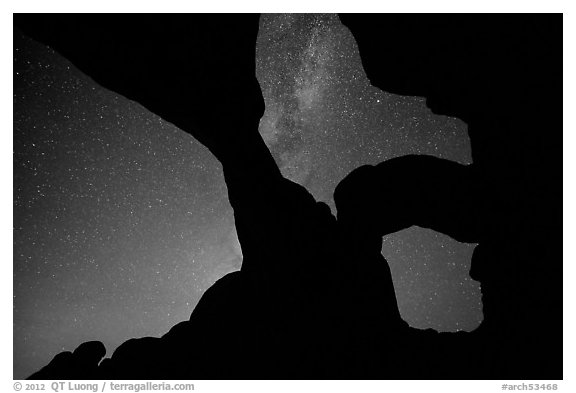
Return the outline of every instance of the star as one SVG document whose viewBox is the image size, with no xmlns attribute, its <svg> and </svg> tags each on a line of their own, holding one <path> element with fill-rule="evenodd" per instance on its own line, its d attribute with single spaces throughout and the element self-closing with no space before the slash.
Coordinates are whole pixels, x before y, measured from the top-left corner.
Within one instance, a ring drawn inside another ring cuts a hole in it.
<svg viewBox="0 0 576 393">
<path fill-rule="evenodd" d="M 133 102 L 104 89 L 55 52 L 16 33 L 14 43 L 14 265 L 14 378 L 24 378 L 44 365 L 60 350 L 71 350 L 87 339 L 102 340 L 110 353 L 129 337 L 160 336 L 181 320 L 187 320 L 204 291 L 226 273 L 240 269 L 242 258 L 220 165 L 207 150 L 187 134 Z M 324 201 L 335 211 L 332 195 L 336 186 L 353 168 L 407 154 L 430 154 L 464 163 L 471 163 L 470 146 L 464 122 L 431 114 L 421 98 L 395 96 L 372 87 L 365 76 L 354 38 L 335 15 L 262 15 L 257 47 L 256 70 L 267 108 L 259 129 L 284 175 L 306 186 L 318 201 Z M 442 331 L 471 330 L 482 320 L 479 286 L 467 276 L 473 245 L 461 244 L 432 231 L 414 228 L 383 238 L 382 252 L 390 264 L 402 317 L 414 327 L 432 327 Z M 78 321 L 72 327 L 65 321 Z"/>
</svg>

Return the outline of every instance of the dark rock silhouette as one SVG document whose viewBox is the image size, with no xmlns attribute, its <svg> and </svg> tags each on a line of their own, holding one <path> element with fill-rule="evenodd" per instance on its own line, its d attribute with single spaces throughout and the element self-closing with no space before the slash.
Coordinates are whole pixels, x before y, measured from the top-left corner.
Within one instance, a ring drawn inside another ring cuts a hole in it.
<svg viewBox="0 0 576 393">
<path fill-rule="evenodd" d="M 437 113 L 461 118 L 468 123 L 474 163 L 468 167 L 431 157 L 409 156 L 354 170 L 335 190 L 338 220 L 302 187 L 283 178 L 256 128 L 265 107 L 254 74 L 255 44 L 258 27 L 257 15 L 185 15 L 139 16 L 109 16 L 104 30 L 100 19 L 84 16 L 15 15 L 15 24 L 26 34 L 53 47 L 99 83 L 138 102 L 190 134 L 210 149 L 222 164 L 244 258 L 241 271 L 228 274 L 213 285 L 203 296 L 188 321 L 181 322 L 160 338 L 143 338 L 126 341 L 93 372 L 97 348 L 62 353 L 31 378 L 72 379 L 81 377 L 73 359 L 80 356 L 93 378 L 142 379 L 292 378 L 459 379 L 562 379 L 562 196 L 561 192 L 562 66 L 562 18 L 556 15 L 448 15 L 341 15 L 341 19 L 357 39 L 364 67 L 373 85 L 391 93 L 426 96 L 427 104 Z M 473 255 L 471 277 L 482 282 L 484 321 L 475 332 L 444 333 L 409 328 L 399 315 L 389 268 L 381 253 L 382 236 L 415 225 L 431 228 L 461 241 L 480 243 Z M 151 48 L 162 48 L 169 58 L 150 56 Z M 232 324 L 236 328 L 234 337 L 225 334 Z"/>
<path fill-rule="evenodd" d="M 480 219 L 482 215 L 482 191 L 474 180 L 473 167 L 429 156 L 413 156 L 392 159 L 375 166 L 363 166 L 353 171 L 337 186 L 334 196 L 338 214 L 338 221 L 344 224 L 355 228 L 355 232 L 368 230 L 376 232 L 379 237 L 416 225 L 447 234 L 461 242 L 475 243 L 479 241 L 480 233 Z"/>
<path fill-rule="evenodd" d="M 55 356 L 53 360 L 45 367 L 31 376 L 30 379 L 91 379 L 98 378 L 100 374 L 99 363 L 106 354 L 106 350 L 104 344 L 98 341 L 91 341 L 80 344 L 73 352 L 63 352 Z"/>
</svg>

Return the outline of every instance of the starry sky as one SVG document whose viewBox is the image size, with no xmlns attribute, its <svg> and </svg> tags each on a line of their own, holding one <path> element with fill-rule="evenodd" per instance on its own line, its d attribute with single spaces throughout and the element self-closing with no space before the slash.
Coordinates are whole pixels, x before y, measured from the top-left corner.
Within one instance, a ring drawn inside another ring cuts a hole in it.
<svg viewBox="0 0 576 393">
<path fill-rule="evenodd" d="M 24 378 L 50 361 L 61 350 L 71 350 L 84 341 L 97 339 L 105 343 L 109 356 L 118 345 L 130 337 L 159 336 L 189 316 L 204 291 L 224 274 L 241 268 L 242 256 L 219 162 L 192 137 L 133 102 L 99 86 L 56 52 L 15 32 L 14 40 L 13 251 L 14 378 Z M 363 70 L 355 40 L 335 15 L 262 15 L 257 45 L 257 73 L 267 108 L 259 126 L 261 134 L 285 176 L 305 186 L 319 200 L 327 202 L 335 213 L 332 194 L 338 182 L 356 167 L 408 154 L 429 154 L 467 164 L 472 160 L 466 126 L 461 120 L 431 114 L 422 98 L 391 95 L 371 86 Z M 442 331 L 473 330 L 482 320 L 479 284 L 467 276 L 474 244 L 462 244 L 434 231 L 415 227 L 384 237 L 382 251 L 391 268 L 401 315 L 411 326 Z"/>
</svg>

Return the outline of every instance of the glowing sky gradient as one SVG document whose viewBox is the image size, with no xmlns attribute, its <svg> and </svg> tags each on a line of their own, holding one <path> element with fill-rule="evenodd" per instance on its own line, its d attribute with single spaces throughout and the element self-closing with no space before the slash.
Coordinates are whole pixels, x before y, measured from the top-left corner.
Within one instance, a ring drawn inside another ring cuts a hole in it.
<svg viewBox="0 0 576 393">
<path fill-rule="evenodd" d="M 14 378 L 23 378 L 44 365 L 59 351 L 72 350 L 84 340 L 103 340 L 110 354 L 121 343 L 130 337 L 159 336 L 189 316 L 204 291 L 221 276 L 240 267 L 242 259 L 220 165 L 195 139 L 136 104 L 100 87 L 55 52 L 15 33 L 14 48 Z M 306 186 L 316 198 L 327 202 L 333 210 L 332 193 L 339 181 L 355 167 L 411 153 L 430 154 L 470 164 L 470 148 L 465 126 L 460 120 L 432 115 L 421 98 L 390 95 L 371 86 L 365 76 L 354 39 L 335 15 L 263 15 L 257 46 L 257 74 L 266 103 L 266 110 L 259 129 L 285 176 Z M 382 250 L 391 267 L 401 314 L 412 326 L 444 330 L 473 329 L 482 320 L 479 285 L 468 278 L 468 271 L 473 245 L 461 244 L 430 230 L 414 228 L 385 237 Z"/>
</svg>

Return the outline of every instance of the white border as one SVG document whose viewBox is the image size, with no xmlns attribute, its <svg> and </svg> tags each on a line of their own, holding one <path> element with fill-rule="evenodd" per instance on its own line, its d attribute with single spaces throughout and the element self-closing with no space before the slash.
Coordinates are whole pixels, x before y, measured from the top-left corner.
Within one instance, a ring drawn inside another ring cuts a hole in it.
<svg viewBox="0 0 576 393">
<path fill-rule="evenodd" d="M 97 2 L 65 1 L 12 1 L 3 1 L 0 24 L 2 49 L 2 88 L 4 131 L 1 135 L 4 153 L 0 155 L 3 190 L 2 197 L 0 248 L 3 252 L 2 288 L 1 305 L 4 315 L 9 315 L 2 323 L 3 349 L 0 359 L 0 380 L 6 391 L 13 391 L 12 370 L 13 353 L 12 310 L 12 188 L 12 138 L 13 54 L 12 12 L 287 12 L 501 12 L 564 12 L 564 135 L 563 155 L 564 161 L 564 262 L 564 303 L 564 381 L 558 381 L 561 391 L 574 391 L 573 372 L 576 368 L 574 360 L 574 333 L 576 329 L 574 322 L 573 302 L 575 286 L 572 282 L 576 257 L 573 245 L 575 206 L 576 196 L 573 177 L 575 167 L 574 156 L 569 148 L 574 147 L 574 122 L 571 115 L 576 107 L 574 98 L 574 80 L 572 73 L 576 68 L 574 61 L 574 32 L 573 7 L 569 1 L 542 0 L 534 1 L 505 1 L 489 0 L 469 2 L 462 1 L 428 0 L 392 2 L 365 0 L 357 0 L 346 2 L 325 0 L 314 2 L 299 0 L 276 2 L 259 0 L 247 3 L 243 1 L 135 1 L 101 0 Z M 271 381 L 198 381 L 196 390 L 208 392 L 212 391 L 265 392 L 273 391 L 288 392 L 327 389 L 337 392 L 348 392 L 356 390 L 368 392 L 375 391 L 382 392 L 384 388 L 393 391 L 417 390 L 421 392 L 492 392 L 501 391 L 501 381 Z"/>
</svg>

